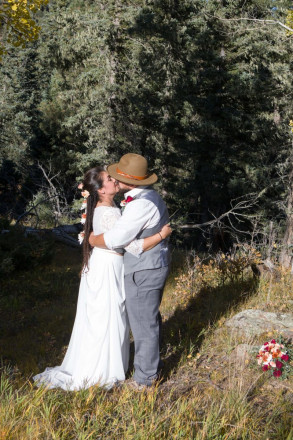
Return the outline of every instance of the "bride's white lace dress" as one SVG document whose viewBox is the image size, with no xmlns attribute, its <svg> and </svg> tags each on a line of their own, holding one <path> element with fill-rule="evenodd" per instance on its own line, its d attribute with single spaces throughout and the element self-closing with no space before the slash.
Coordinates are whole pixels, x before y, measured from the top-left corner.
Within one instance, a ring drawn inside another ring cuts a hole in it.
<svg viewBox="0 0 293 440">
<path fill-rule="evenodd" d="M 123 262 L 123 257 L 109 250 L 94 248 L 89 261 L 89 270 L 84 270 L 81 279 L 76 316 L 70 342 L 64 359 L 61 365 L 53 368 L 47 368 L 43 373 L 36 375 L 34 379 L 38 385 L 44 384 L 51 388 L 59 387 L 68 390 L 76 390 L 89 387 L 96 384 L 110 388 L 116 381 L 125 379 L 125 373 L 128 367 L 129 353 L 129 329 L 125 305 Z M 119 208 L 102 206 L 95 209 L 93 224 L 94 235 L 97 235 L 111 229 L 121 214 Z M 128 246 L 133 247 L 133 252 L 139 254 L 142 250 L 142 240 L 137 240 Z"/>
</svg>

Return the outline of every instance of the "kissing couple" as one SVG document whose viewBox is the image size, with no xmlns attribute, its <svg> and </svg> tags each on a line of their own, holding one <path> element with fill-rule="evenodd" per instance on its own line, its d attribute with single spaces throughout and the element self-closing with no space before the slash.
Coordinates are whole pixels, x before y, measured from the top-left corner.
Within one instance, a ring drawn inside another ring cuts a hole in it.
<svg viewBox="0 0 293 440">
<path fill-rule="evenodd" d="M 101 167 L 95 167 L 86 172 L 83 183 L 83 189 L 88 196 L 85 203 L 87 207 L 83 243 L 83 265 L 75 321 L 69 345 L 61 366 L 50 368 L 33 377 L 39 387 L 42 383 L 50 388 L 59 387 L 66 390 L 77 390 L 97 385 L 109 388 L 121 383 L 133 389 L 140 390 L 152 385 L 157 381 L 161 365 L 160 357 L 161 319 L 159 309 L 166 280 L 169 271 L 170 255 L 168 238 L 172 231 L 169 225 L 169 216 L 165 203 L 152 186 L 157 180 L 157 175 L 148 171 L 147 160 L 141 155 L 129 153 L 121 157 L 119 162 L 108 166 L 106 171 Z M 129 325 L 134 339 L 134 373 L 131 379 L 125 380 L 129 359 Z M 114 204 L 114 197 L 119 192 L 124 193 L 123 212 Z"/>
</svg>

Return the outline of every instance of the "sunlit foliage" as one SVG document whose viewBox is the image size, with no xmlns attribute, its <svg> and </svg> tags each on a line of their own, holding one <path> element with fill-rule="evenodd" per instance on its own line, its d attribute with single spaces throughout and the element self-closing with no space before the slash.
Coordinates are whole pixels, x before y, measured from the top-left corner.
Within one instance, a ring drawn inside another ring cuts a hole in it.
<svg viewBox="0 0 293 440">
<path fill-rule="evenodd" d="M 35 14 L 44 6 L 48 3 L 48 0 L 7 0 L 2 3 L 0 7 L 0 21 L 2 37 L 0 44 L 0 59 L 7 51 L 7 47 L 10 45 L 16 47 L 20 46 L 24 48 L 27 42 L 33 41 L 37 39 L 40 31 L 40 26 L 38 26 Z"/>
</svg>

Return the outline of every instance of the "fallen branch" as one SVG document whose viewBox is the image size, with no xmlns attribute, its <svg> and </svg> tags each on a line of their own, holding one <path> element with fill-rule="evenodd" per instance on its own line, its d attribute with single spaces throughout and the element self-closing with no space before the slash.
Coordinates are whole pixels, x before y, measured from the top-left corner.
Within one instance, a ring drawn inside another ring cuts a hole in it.
<svg viewBox="0 0 293 440">
<path fill-rule="evenodd" d="M 24 232 L 25 236 L 30 235 L 35 235 L 40 236 L 44 234 L 49 234 L 49 233 L 53 234 L 54 238 L 58 241 L 70 246 L 76 247 L 80 247 L 79 241 L 75 238 L 68 234 L 75 234 L 77 238 L 77 236 L 80 231 L 80 223 L 72 225 L 65 225 L 59 226 L 55 228 L 49 229 L 37 229 L 28 227 L 24 228 Z"/>
</svg>

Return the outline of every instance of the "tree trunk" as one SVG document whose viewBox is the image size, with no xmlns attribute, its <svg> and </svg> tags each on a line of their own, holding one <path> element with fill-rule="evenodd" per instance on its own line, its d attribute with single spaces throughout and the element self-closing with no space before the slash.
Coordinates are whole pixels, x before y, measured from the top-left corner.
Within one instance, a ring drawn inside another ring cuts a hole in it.
<svg viewBox="0 0 293 440">
<path fill-rule="evenodd" d="M 291 267 L 292 260 L 293 228 L 293 166 L 292 166 L 289 174 L 288 193 L 287 208 L 286 212 L 287 216 L 286 223 L 286 228 L 283 240 L 283 245 L 282 250 L 280 256 L 280 263 L 283 267 L 287 268 Z"/>
</svg>

